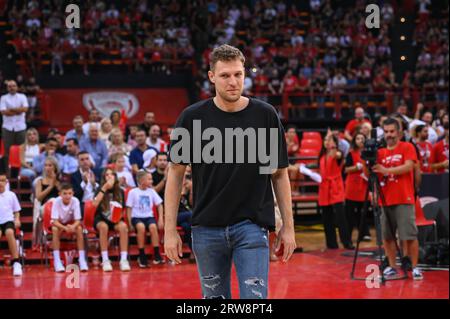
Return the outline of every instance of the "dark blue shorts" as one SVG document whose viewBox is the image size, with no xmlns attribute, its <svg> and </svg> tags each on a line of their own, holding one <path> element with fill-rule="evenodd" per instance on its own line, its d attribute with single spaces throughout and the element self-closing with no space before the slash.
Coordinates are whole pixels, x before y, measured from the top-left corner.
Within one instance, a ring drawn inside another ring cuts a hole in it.
<svg viewBox="0 0 450 319">
<path fill-rule="evenodd" d="M 14 222 L 9 221 L 3 224 L 0 224 L 0 231 L 1 235 L 5 235 L 5 234 L 8 229 L 12 229 L 14 233 L 15 231 L 15 226 Z"/>
<path fill-rule="evenodd" d="M 135 226 L 139 223 L 143 223 L 144 224 L 146 229 L 152 224 L 156 224 L 156 219 L 153 217 L 150 217 L 146 218 L 132 218 L 131 220 L 133 227 L 137 227 Z"/>
</svg>

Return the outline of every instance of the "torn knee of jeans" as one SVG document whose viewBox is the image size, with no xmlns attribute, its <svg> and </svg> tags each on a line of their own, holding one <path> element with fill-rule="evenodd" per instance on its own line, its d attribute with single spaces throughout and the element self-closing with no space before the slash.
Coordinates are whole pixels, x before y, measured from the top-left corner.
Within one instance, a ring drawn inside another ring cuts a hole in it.
<svg viewBox="0 0 450 319">
<path fill-rule="evenodd" d="M 248 286 L 260 286 L 265 287 L 265 283 L 263 279 L 255 278 L 250 278 L 246 280 L 245 283 Z"/>
<path fill-rule="evenodd" d="M 205 276 L 201 276 L 203 277 L 201 278 L 203 282 L 205 287 L 210 289 L 213 290 L 218 286 L 219 286 L 220 280 L 220 275 L 209 275 Z"/>
<path fill-rule="evenodd" d="M 251 291 L 256 297 L 257 295 L 257 297 L 262 299 L 263 297 L 262 293 L 253 289 Z"/>
</svg>

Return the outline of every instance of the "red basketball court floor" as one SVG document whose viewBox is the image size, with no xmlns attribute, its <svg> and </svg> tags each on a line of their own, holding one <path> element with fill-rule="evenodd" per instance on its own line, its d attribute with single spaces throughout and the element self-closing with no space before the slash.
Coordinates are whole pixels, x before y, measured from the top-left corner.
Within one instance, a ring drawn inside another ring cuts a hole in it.
<svg viewBox="0 0 450 319">
<path fill-rule="evenodd" d="M 11 268 L 0 268 L 0 299 L 15 298 L 30 298 L 59 299 L 80 298 L 137 299 L 146 298 L 169 299 L 196 299 L 202 297 L 195 263 L 191 264 L 185 259 L 181 265 L 174 266 L 169 264 L 154 266 L 148 269 L 139 269 L 134 260 L 131 273 L 123 273 L 119 271 L 117 262 L 113 263 L 114 272 L 105 274 L 99 269 L 91 268 L 89 272 L 80 274 L 79 288 L 67 288 L 66 281 L 73 283 L 68 273 L 56 274 L 51 269 L 38 265 L 26 265 L 23 277 L 12 277 Z M 388 299 L 399 298 L 404 299 L 427 298 L 449 299 L 449 271 L 425 271 L 423 281 L 404 280 L 390 281 L 378 288 L 367 288 L 365 281 L 354 281 L 349 278 L 353 258 L 342 256 L 342 250 L 320 252 L 296 253 L 289 263 L 274 262 L 270 263 L 269 299 L 317 299 L 321 298 L 334 299 Z M 362 277 L 366 266 L 375 261 L 360 256 L 356 275 Z M 232 285 L 234 299 L 238 297 L 238 286 L 234 274 Z"/>
</svg>

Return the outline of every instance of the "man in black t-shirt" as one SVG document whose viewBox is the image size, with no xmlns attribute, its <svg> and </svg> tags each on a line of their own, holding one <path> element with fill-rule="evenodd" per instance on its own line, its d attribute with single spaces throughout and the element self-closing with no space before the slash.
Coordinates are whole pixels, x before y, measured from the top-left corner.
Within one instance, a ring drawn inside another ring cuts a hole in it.
<svg viewBox="0 0 450 319">
<path fill-rule="evenodd" d="M 239 277 L 240 298 L 267 298 L 269 257 L 268 230 L 275 230 L 274 200 L 272 190 L 273 185 L 284 224 L 278 235 L 277 249 L 284 243 L 283 261 L 288 261 L 296 248 L 290 188 L 287 170 L 288 164 L 287 149 L 282 125 L 273 106 L 258 100 L 242 96 L 245 73 L 244 65 L 245 59 L 241 51 L 228 45 L 221 45 L 212 52 L 209 79 L 215 85 L 216 95 L 213 99 L 204 100 L 185 109 L 179 117 L 172 135 L 169 156 L 170 162 L 165 191 L 165 252 L 170 260 L 180 264 L 182 242 L 176 230 L 177 215 L 186 165 L 191 164 L 192 168 L 193 205 L 192 230 L 193 249 L 196 259 L 204 298 L 231 298 L 230 280 L 233 261 Z"/>
<path fill-rule="evenodd" d="M 156 159 L 156 170 L 152 173 L 153 181 L 153 188 L 164 201 L 164 196 L 165 186 L 167 175 L 167 165 L 168 167 L 167 153 L 161 152 L 157 154 Z"/>
</svg>

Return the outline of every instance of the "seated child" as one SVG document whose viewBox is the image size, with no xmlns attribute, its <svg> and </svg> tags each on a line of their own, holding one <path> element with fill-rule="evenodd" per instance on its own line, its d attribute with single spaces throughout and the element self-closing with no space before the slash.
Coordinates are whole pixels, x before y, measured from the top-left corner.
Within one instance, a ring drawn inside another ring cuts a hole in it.
<svg viewBox="0 0 450 319">
<path fill-rule="evenodd" d="M 15 229 L 21 226 L 19 213 L 21 208 L 18 200 L 16 194 L 6 189 L 6 186 L 8 182 L 6 175 L 0 172 L 0 239 L 3 233 L 4 234 L 8 242 L 9 249 L 12 257 L 13 276 L 22 276 L 22 266 L 19 261 L 19 254 L 15 236 Z"/>
<path fill-rule="evenodd" d="M 159 241 L 158 228 L 163 229 L 163 212 L 162 199 L 151 186 L 152 186 L 152 175 L 146 171 L 140 170 L 136 175 L 137 182 L 139 187 L 133 189 L 129 192 L 126 204 L 129 223 L 131 225 L 131 229 L 135 228 L 137 233 L 137 239 L 139 251 L 138 263 L 141 268 L 148 267 L 148 260 L 144 248 L 146 230 L 149 230 L 151 237 L 152 244 L 154 248 L 154 264 L 164 263 L 159 250 Z M 156 221 L 153 212 L 154 205 L 156 206 L 158 211 L 158 227 L 156 225 Z"/>
<path fill-rule="evenodd" d="M 74 195 L 73 186 L 70 184 L 62 184 L 58 197 L 54 200 L 51 214 L 52 234 L 52 238 L 54 261 L 54 266 L 55 272 L 64 272 L 65 268 L 60 258 L 60 239 L 62 234 L 75 235 L 76 237 L 79 256 L 79 266 L 81 271 L 87 271 L 88 269 L 84 247 L 83 229 L 82 228 L 81 221 L 80 202 Z"/>
</svg>

